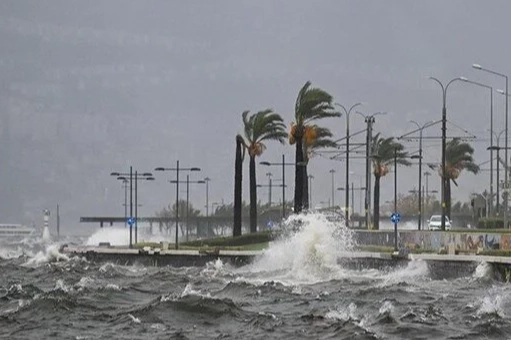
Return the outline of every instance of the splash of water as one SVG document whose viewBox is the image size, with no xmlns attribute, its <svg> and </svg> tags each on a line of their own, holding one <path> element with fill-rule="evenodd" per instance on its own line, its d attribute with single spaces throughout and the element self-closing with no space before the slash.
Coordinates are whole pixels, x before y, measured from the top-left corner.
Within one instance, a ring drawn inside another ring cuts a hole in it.
<svg viewBox="0 0 511 340">
<path fill-rule="evenodd" d="M 281 272 L 281 282 L 293 284 L 297 282 L 311 283 L 335 278 L 341 269 L 337 264 L 337 260 L 340 254 L 353 250 L 355 244 L 353 236 L 353 231 L 347 228 L 342 220 L 334 216 L 317 213 L 290 216 L 284 225 L 285 232 L 282 237 L 272 243 L 262 256 L 255 261 L 249 268 L 251 273 L 266 272 Z"/>
<path fill-rule="evenodd" d="M 59 248 L 57 244 L 48 246 L 44 251 L 38 252 L 35 256 L 29 259 L 24 265 L 30 267 L 36 266 L 47 263 L 65 261 L 69 261 L 69 257 L 59 252 Z"/>
<path fill-rule="evenodd" d="M 92 246 L 98 246 L 102 242 L 109 242 L 113 246 L 125 246 L 129 245 L 130 237 L 130 233 L 129 228 L 120 228 L 113 227 L 109 228 L 102 228 L 98 230 L 85 241 L 85 245 Z M 139 242 L 159 242 L 163 241 L 168 240 L 168 235 L 154 234 L 155 235 L 139 234 L 138 239 Z M 132 240 L 134 242 L 134 231 L 133 229 Z"/>
<path fill-rule="evenodd" d="M 492 279 L 493 277 L 493 269 L 491 265 L 489 263 L 485 262 L 481 262 L 476 268 L 474 272 L 472 277 L 475 279 Z"/>
</svg>

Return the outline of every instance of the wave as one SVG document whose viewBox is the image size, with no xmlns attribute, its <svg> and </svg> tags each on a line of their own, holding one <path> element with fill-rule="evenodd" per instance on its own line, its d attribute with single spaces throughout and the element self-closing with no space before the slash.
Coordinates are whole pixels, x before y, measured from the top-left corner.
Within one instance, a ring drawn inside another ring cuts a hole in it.
<svg viewBox="0 0 511 340">
<path fill-rule="evenodd" d="M 240 274 L 266 273 L 272 275 L 279 275 L 275 279 L 292 285 L 298 283 L 314 283 L 331 280 L 339 277 L 339 270 L 343 270 L 337 264 L 337 260 L 340 254 L 353 250 L 355 243 L 352 230 L 348 229 L 340 217 L 314 213 L 306 214 L 294 215 L 288 218 L 283 227 L 284 231 L 281 237 L 275 241 L 270 243 L 269 248 L 251 264 L 240 270 Z"/>
<path fill-rule="evenodd" d="M 57 262 L 66 262 L 70 260 L 68 256 L 59 252 L 59 245 L 54 244 L 47 247 L 44 251 L 40 251 L 34 256 L 27 261 L 24 266 L 34 267 L 43 264 Z"/>
</svg>

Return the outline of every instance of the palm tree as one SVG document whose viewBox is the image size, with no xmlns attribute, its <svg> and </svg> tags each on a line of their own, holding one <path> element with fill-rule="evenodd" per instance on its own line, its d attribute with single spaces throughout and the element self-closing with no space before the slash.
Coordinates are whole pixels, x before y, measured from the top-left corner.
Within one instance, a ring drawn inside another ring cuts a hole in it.
<svg viewBox="0 0 511 340">
<path fill-rule="evenodd" d="M 249 169 L 250 187 L 250 232 L 253 233 L 257 232 L 257 194 L 256 171 L 255 158 L 261 155 L 266 148 L 263 142 L 272 140 L 284 143 L 287 136 L 286 130 L 281 116 L 270 109 L 266 109 L 258 112 L 248 117 L 249 111 L 242 112 L 242 116 L 244 127 L 244 132 L 246 145 L 250 159 Z"/>
<path fill-rule="evenodd" d="M 304 178 L 303 185 L 304 183 L 303 194 L 303 208 L 308 210 L 309 206 L 309 199 L 308 172 L 307 167 L 310 159 L 314 154 L 314 152 L 320 149 L 325 148 L 336 147 L 338 146 L 336 142 L 329 137 L 333 136 L 330 130 L 327 128 L 318 127 L 316 124 L 312 126 L 307 126 L 304 141 L 306 142 L 303 144 L 304 152 L 304 160 L 305 164 L 303 167 L 304 174 Z"/>
<path fill-rule="evenodd" d="M 297 97 L 295 105 L 295 120 L 291 127 L 289 139 L 290 144 L 296 144 L 295 161 L 295 180 L 294 209 L 295 213 L 300 213 L 303 207 L 304 193 L 304 182 L 308 181 L 305 175 L 305 166 L 303 166 L 305 159 L 305 150 L 303 146 L 303 142 L 306 135 L 308 125 L 313 121 L 324 118 L 341 116 L 339 113 L 334 111 L 333 102 L 333 97 L 325 91 L 319 88 L 311 87 L 311 82 L 308 80 L 300 90 Z"/>
<path fill-rule="evenodd" d="M 464 169 L 475 174 L 477 174 L 479 170 L 479 166 L 474 163 L 473 155 L 474 149 L 467 143 L 461 142 L 460 138 L 455 138 L 447 143 L 445 156 L 446 160 L 446 167 L 444 185 L 446 205 L 446 214 L 450 219 L 451 215 L 451 181 L 458 187 L 456 180 Z M 439 175 L 442 176 L 440 168 Z"/>
<path fill-rule="evenodd" d="M 245 143 L 242 136 L 238 134 L 236 137 L 236 145 L 235 168 L 235 174 L 234 197 L 234 203 L 233 207 L 234 213 L 233 236 L 240 236 L 242 232 L 242 175 L 243 161 L 245 153 Z"/>
<path fill-rule="evenodd" d="M 389 171 L 394 162 L 395 155 L 398 164 L 409 166 L 412 164 L 407 160 L 409 154 L 404 150 L 404 146 L 400 143 L 396 142 L 393 137 L 385 138 L 378 133 L 373 137 L 372 146 L 372 158 L 373 172 L 375 177 L 374 190 L 374 219 L 373 221 L 374 229 L 379 230 L 380 189 L 380 179 L 386 175 Z"/>
</svg>

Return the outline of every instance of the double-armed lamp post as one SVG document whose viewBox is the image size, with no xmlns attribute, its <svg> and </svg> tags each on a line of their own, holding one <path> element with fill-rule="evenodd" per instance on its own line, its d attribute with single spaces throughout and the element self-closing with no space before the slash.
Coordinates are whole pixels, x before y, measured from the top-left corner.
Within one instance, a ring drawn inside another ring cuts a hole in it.
<svg viewBox="0 0 511 340">
<path fill-rule="evenodd" d="M 478 64 L 474 64 L 471 66 L 475 69 L 489 73 L 500 77 L 505 79 L 505 91 L 499 92 L 505 94 L 505 147 L 504 145 L 505 153 L 505 157 L 504 164 L 505 162 L 504 171 L 504 178 L 505 190 L 507 190 L 509 185 L 508 170 L 508 131 L 509 127 L 508 122 L 508 100 L 509 96 L 508 87 L 508 76 L 502 73 L 491 70 L 484 67 Z M 504 195 L 504 228 L 508 229 L 508 195 Z"/>
<path fill-rule="evenodd" d="M 189 221 L 189 188 L 190 184 L 206 184 L 207 182 L 206 180 L 202 180 L 190 181 L 189 179 L 189 175 L 186 176 L 186 181 L 182 181 L 172 180 L 169 181 L 170 183 L 178 185 L 179 183 L 184 184 L 186 184 L 186 217 L 185 215 L 186 221 L 186 239 L 188 242 L 188 237 L 189 225 L 188 227 Z"/>
<path fill-rule="evenodd" d="M 285 219 L 286 215 L 285 200 L 285 186 L 286 188 L 285 181 L 285 166 L 295 166 L 295 163 L 286 163 L 285 160 L 285 156 L 283 153 L 282 157 L 282 161 L 280 163 L 276 162 L 270 162 L 264 161 L 259 163 L 262 165 L 269 166 L 281 166 L 282 168 L 282 219 Z"/>
<path fill-rule="evenodd" d="M 441 226 L 441 230 L 445 232 L 446 203 L 446 190 L 447 182 L 445 174 L 446 160 L 446 134 L 447 126 L 446 128 L 447 118 L 447 109 L 446 105 L 447 99 L 447 92 L 448 88 L 453 82 L 458 81 L 463 81 L 462 77 L 457 77 L 452 79 L 444 86 L 442 82 L 438 79 L 434 77 L 429 77 L 429 79 L 433 80 L 439 84 L 442 90 L 442 127 L 442 151 L 441 170 L 442 174 L 441 179 L 441 205 L 442 209 Z"/>
<path fill-rule="evenodd" d="M 155 168 L 155 171 L 175 171 L 176 173 L 176 181 L 175 179 L 176 187 L 176 223 L 175 228 L 176 226 L 175 239 L 175 248 L 177 251 L 178 247 L 178 245 L 179 235 L 178 237 L 179 229 L 179 176 L 179 172 L 182 171 L 187 171 L 185 172 L 194 171 L 201 171 L 201 169 L 197 167 L 183 168 L 180 167 L 180 165 L 179 160 L 178 160 L 175 168 L 171 168 L 159 167 Z"/>
<path fill-rule="evenodd" d="M 345 197 L 345 206 L 346 214 L 348 214 L 349 208 L 349 167 L 350 141 L 350 137 L 349 118 L 352 111 L 355 107 L 362 105 L 362 103 L 358 102 L 353 105 L 348 109 L 341 104 L 335 102 L 335 105 L 343 109 L 344 113 L 346 116 L 346 158 L 345 181 L 345 186 L 346 190 Z M 349 215 L 345 215 L 347 216 L 346 220 L 348 224 L 349 219 Z M 333 207 L 333 201 L 332 204 Z"/>
<path fill-rule="evenodd" d="M 137 224 L 138 216 L 138 180 L 155 180 L 152 174 L 148 172 L 140 174 L 139 175 L 138 171 L 133 172 L 133 168 L 131 165 L 129 173 L 113 172 L 109 175 L 117 177 L 118 180 L 122 180 L 125 184 L 129 181 L 130 195 L 130 217 L 128 221 L 127 221 L 130 227 L 130 248 L 134 247 L 133 246 L 133 224 L 135 224 L 135 245 L 138 240 L 138 222 Z M 133 216 L 133 181 L 135 181 L 135 212 L 135 216 Z M 125 193 L 125 200 L 126 198 L 126 191 Z M 126 208 L 125 210 L 125 216 L 126 214 Z"/>
</svg>

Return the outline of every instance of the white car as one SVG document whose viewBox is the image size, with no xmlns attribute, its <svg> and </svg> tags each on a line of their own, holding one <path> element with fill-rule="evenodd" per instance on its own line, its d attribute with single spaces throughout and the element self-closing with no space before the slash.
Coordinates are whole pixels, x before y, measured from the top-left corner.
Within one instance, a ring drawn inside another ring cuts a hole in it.
<svg viewBox="0 0 511 340">
<path fill-rule="evenodd" d="M 427 219 L 428 229 L 428 230 L 435 231 L 440 231 L 441 229 L 441 215 L 432 215 L 428 221 Z M 445 229 L 447 230 L 451 230 L 451 222 L 447 216 L 445 216 Z"/>
</svg>

